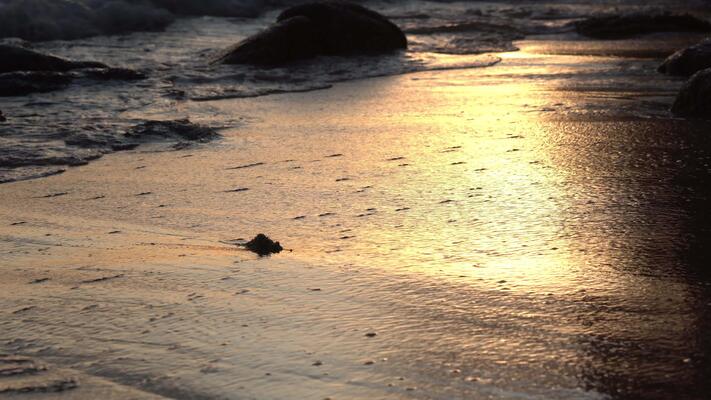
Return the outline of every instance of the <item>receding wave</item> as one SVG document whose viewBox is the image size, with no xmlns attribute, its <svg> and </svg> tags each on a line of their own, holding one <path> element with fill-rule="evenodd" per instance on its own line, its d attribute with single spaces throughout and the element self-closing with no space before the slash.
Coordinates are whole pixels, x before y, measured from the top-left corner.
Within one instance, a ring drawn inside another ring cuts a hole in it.
<svg viewBox="0 0 711 400">
<path fill-rule="evenodd" d="M 257 0 L 92 0 L 0 0 L 0 38 L 15 37 L 30 41 L 71 40 L 101 35 L 112 35 L 145 31 L 161 31 L 175 21 L 177 15 L 203 15 L 233 17 L 254 17 L 270 7 L 267 3 Z"/>
<path fill-rule="evenodd" d="M 0 5 L 0 37 L 15 37 L 31 41 L 68 40 L 100 35 L 109 35 L 140 31 L 160 31 L 174 21 L 174 15 L 166 10 L 147 3 L 112 0 L 102 1 L 44 0 L 1 0 Z"/>
<path fill-rule="evenodd" d="M 2 113 L 8 120 L 0 123 L 0 182 L 43 176 L 60 172 L 68 166 L 81 165 L 110 152 L 128 149 L 145 142 L 124 135 L 131 127 L 144 120 L 176 120 L 187 118 L 199 124 L 223 127 L 239 126 L 247 116 L 225 115 L 208 101 L 325 89 L 340 81 L 432 70 L 487 67 L 501 60 L 491 53 L 516 50 L 513 41 L 532 33 L 551 32 L 561 28 L 575 14 L 563 9 L 530 14 L 529 7 L 494 6 L 475 3 L 452 3 L 445 7 L 434 3 L 383 3 L 379 10 L 393 19 L 407 34 L 410 49 L 381 56 L 321 57 L 278 68 L 265 68 L 243 65 L 213 65 L 209 62 L 215 54 L 274 22 L 273 8 L 281 8 L 286 0 L 0 0 L 0 37 L 16 37 L 35 42 L 31 47 L 36 51 L 76 60 L 97 62 L 111 66 L 110 71 L 136 70 L 143 78 L 132 80 L 103 80 L 88 71 L 59 72 L 62 83 L 28 95 L 3 97 Z M 186 146 L 174 137 L 156 137 L 167 149 Z M 256 18 L 178 18 L 183 15 L 252 16 Z M 7 75 L 2 79 L 14 85 L 18 77 Z"/>
</svg>

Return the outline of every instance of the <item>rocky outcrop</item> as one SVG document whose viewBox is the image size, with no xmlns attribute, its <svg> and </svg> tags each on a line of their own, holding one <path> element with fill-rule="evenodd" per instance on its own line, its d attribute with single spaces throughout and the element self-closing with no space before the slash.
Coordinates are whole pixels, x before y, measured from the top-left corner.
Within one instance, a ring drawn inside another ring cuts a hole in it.
<svg viewBox="0 0 711 400">
<path fill-rule="evenodd" d="M 675 100 L 671 110 L 675 116 L 697 118 L 711 119 L 711 67 L 695 73 L 682 87 Z"/>
<path fill-rule="evenodd" d="M 647 14 L 635 13 L 637 14 L 615 15 L 595 17 L 575 22 L 576 31 L 583 36 L 599 39 L 622 39 L 644 34 L 659 32 L 711 32 L 711 25 L 708 21 L 686 14 L 682 15 L 666 14 Z"/>
<path fill-rule="evenodd" d="M 86 61 L 73 61 L 51 55 L 40 53 L 23 47 L 10 45 L 0 45 L 0 96 L 19 96 L 37 92 L 47 92 L 62 89 L 77 78 L 85 78 L 97 80 L 134 80 L 146 78 L 143 73 L 125 68 L 112 68 L 100 62 Z"/>
<path fill-rule="evenodd" d="M 5 45 L 0 45 L 0 73 L 23 71 L 46 71 L 63 72 L 75 69 L 86 68 L 109 68 L 105 65 L 97 62 L 81 62 L 73 61 L 51 55 L 41 53 L 25 48 L 19 46 Z"/>
<path fill-rule="evenodd" d="M 278 16 L 276 24 L 228 49 L 217 57 L 216 62 L 230 64 L 278 65 L 319 55 L 375 54 L 407 48 L 407 41 L 403 32 L 385 17 L 373 11 L 352 3 L 326 1 L 304 4 L 287 9 Z"/>
<path fill-rule="evenodd" d="M 658 71 L 669 75 L 686 76 L 690 76 L 699 71 L 707 68 L 711 68 L 711 38 L 700 43 L 678 51 L 667 58 L 659 67 Z"/>
</svg>

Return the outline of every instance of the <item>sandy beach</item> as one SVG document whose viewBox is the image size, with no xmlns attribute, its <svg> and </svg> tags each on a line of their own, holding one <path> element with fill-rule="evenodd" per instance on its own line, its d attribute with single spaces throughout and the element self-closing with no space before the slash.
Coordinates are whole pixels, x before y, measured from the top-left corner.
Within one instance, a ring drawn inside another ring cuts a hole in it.
<svg viewBox="0 0 711 400">
<path fill-rule="evenodd" d="M 687 35 L 613 42 L 569 41 L 536 36 L 516 44 L 522 51 L 497 54 L 502 60 L 494 67 L 433 71 L 337 83 L 331 89 L 242 99 L 177 103 L 172 112 L 178 117 L 220 114 L 242 121 L 217 141 L 170 152 L 143 145 L 49 177 L 0 185 L 0 354 L 0 365 L 39 366 L 47 371 L 0 378 L 0 398 L 103 398 L 268 399 L 705 399 L 709 394 L 711 289 L 704 263 L 708 236 L 710 123 L 671 118 L 668 109 L 682 81 L 655 72 L 660 57 L 699 38 Z M 288 251 L 262 259 L 235 244 L 261 232 L 279 241 Z"/>
</svg>

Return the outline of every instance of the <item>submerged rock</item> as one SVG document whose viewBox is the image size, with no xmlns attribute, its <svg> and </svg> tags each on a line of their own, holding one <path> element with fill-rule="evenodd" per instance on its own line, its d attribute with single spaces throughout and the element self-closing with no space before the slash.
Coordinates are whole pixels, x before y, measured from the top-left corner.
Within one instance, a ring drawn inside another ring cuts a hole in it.
<svg viewBox="0 0 711 400">
<path fill-rule="evenodd" d="M 711 68 L 711 39 L 707 39 L 699 43 L 678 51 L 670 56 L 659 66 L 658 71 L 664 73 L 671 75 L 686 76 L 690 76 L 703 69 Z"/>
<path fill-rule="evenodd" d="M 711 119 L 711 67 L 700 71 L 695 74 L 683 85 L 674 102 L 671 111 L 675 116 L 697 118 Z"/>
<path fill-rule="evenodd" d="M 287 9 L 278 16 L 276 24 L 257 34 L 246 39 L 222 53 L 214 62 L 230 64 L 278 65 L 297 60 L 310 58 L 319 55 L 348 55 L 361 53 L 372 54 L 407 48 L 407 41 L 403 32 L 394 24 L 378 13 L 356 4 L 332 1 L 324 1 L 304 4 Z"/>
<path fill-rule="evenodd" d="M 147 139 L 153 137 L 158 137 L 171 139 L 195 141 L 208 141 L 221 136 L 212 128 L 192 123 L 189 119 L 179 119 L 181 120 L 157 121 L 146 121 L 138 125 L 131 128 L 125 135 L 130 138 L 139 139 Z"/>
<path fill-rule="evenodd" d="M 143 73 L 124 68 L 112 68 L 100 62 L 88 61 L 74 61 L 38 52 L 19 46 L 0 44 L 0 96 L 19 96 L 37 92 L 48 92 L 64 88 L 76 78 L 87 78 L 101 80 L 133 80 L 146 78 Z"/>
<path fill-rule="evenodd" d="M 246 248 L 256 253 L 261 256 L 264 256 L 272 254 L 281 252 L 283 249 L 279 242 L 275 242 L 265 235 L 260 233 L 251 240 L 245 244 Z"/>
<path fill-rule="evenodd" d="M 711 32 L 711 24 L 707 21 L 688 14 L 681 15 L 669 14 L 649 14 L 635 13 L 633 14 L 604 16 L 588 18 L 575 23 L 576 31 L 582 35 L 598 39 L 620 39 L 632 37 L 638 35 L 659 32 Z"/>
<path fill-rule="evenodd" d="M 85 73 L 88 78 L 99 80 L 138 80 L 145 79 L 146 75 L 142 72 L 126 68 L 120 68 L 109 67 L 105 68 L 95 68 L 86 70 Z"/>
<path fill-rule="evenodd" d="M 73 61 L 51 55 L 41 53 L 25 48 L 18 46 L 0 44 L 0 73 L 23 71 L 45 71 L 64 72 L 76 69 L 87 68 L 108 68 L 106 65 L 98 62 L 85 62 Z"/>
<path fill-rule="evenodd" d="M 0 74 L 0 97 L 15 96 L 20 96 L 32 93 L 41 93 L 48 92 L 64 88 L 73 80 L 73 76 L 65 72 L 28 71 L 26 72 L 12 72 Z"/>
</svg>

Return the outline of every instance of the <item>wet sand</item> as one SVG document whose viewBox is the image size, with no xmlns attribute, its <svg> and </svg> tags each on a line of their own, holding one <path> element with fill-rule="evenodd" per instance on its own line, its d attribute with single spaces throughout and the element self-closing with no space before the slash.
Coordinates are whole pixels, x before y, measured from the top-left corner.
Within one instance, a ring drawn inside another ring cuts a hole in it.
<svg viewBox="0 0 711 400">
<path fill-rule="evenodd" d="M 490 68 L 428 72 L 337 84 L 329 90 L 179 105 L 185 116 L 208 112 L 244 117 L 245 125 L 224 132 L 222 141 L 177 151 L 151 151 L 151 147 L 115 154 L 56 176 L 0 185 L 0 311 L 0 353 L 25 356 L 51 367 L 34 373 L 26 390 L 73 379 L 77 386 L 34 396 L 91 399 L 102 389 L 118 398 L 351 399 L 366 398 L 625 399 L 706 398 L 709 388 L 710 275 L 704 269 L 708 243 L 709 123 L 671 119 L 667 110 L 681 81 L 656 74 L 656 57 L 630 40 L 611 43 L 563 41 L 535 38 L 517 44 L 523 51 L 501 54 L 502 63 Z M 292 251 L 261 259 L 232 244 L 235 239 L 248 239 L 263 231 Z M 29 398 L 15 382 L 0 376 L 0 397 Z M 662 39 L 651 39 L 641 47 L 663 53 Z"/>
</svg>

